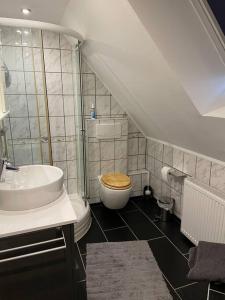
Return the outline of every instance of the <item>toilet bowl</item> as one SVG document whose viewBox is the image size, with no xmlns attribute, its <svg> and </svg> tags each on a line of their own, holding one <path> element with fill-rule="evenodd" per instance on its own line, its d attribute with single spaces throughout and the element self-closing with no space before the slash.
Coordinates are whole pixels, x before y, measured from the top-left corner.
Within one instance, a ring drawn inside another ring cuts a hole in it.
<svg viewBox="0 0 225 300">
<path fill-rule="evenodd" d="M 124 174 L 120 173 L 109 173 L 102 175 L 98 176 L 98 177 L 100 184 L 100 196 L 101 200 L 106 207 L 110 209 L 120 209 L 124 207 L 127 203 L 129 199 L 130 193 L 132 189 L 130 178 Z"/>
</svg>

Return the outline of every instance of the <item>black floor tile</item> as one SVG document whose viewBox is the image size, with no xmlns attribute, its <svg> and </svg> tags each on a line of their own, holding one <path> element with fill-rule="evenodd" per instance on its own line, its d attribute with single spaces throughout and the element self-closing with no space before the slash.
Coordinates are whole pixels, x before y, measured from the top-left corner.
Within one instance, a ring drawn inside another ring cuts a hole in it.
<svg viewBox="0 0 225 300">
<path fill-rule="evenodd" d="M 133 204 L 132 200 L 129 200 L 126 206 L 123 208 L 117 211 L 120 212 L 118 213 L 123 212 L 133 211 L 137 210 L 137 207 Z"/>
<path fill-rule="evenodd" d="M 129 212 L 121 214 L 125 221 L 129 226 L 138 238 L 139 239 L 143 240 L 147 240 L 158 237 L 162 236 L 162 235 L 158 229 L 139 211 L 134 211 L 136 212 Z"/>
<path fill-rule="evenodd" d="M 167 222 L 157 222 L 156 225 L 174 244 L 183 254 L 187 254 L 188 253 L 190 248 L 194 246 L 180 231 L 180 224 L 177 222 L 173 220 L 171 220 Z"/>
<path fill-rule="evenodd" d="M 136 198 L 132 200 L 136 205 L 148 215 L 153 222 L 154 218 L 160 214 L 160 210 L 157 204 L 155 199 L 151 198 L 139 197 L 141 198 Z"/>
<path fill-rule="evenodd" d="M 75 284 L 76 292 L 76 300 L 87 300 L 86 285 L 86 281 L 81 281 L 83 282 L 79 282 Z M 66 299 L 65 297 L 61 299 Z"/>
<path fill-rule="evenodd" d="M 167 239 L 168 238 L 161 238 L 155 240 L 149 241 L 149 244 L 161 270 L 166 277 L 175 289 L 176 288 L 177 288 L 185 285 L 191 283 L 186 277 L 189 270 L 188 266 L 187 261 L 177 250 Z"/>
<path fill-rule="evenodd" d="M 91 208 L 99 223 L 103 230 L 107 229 L 111 229 L 119 227 L 126 225 L 125 224 L 119 216 L 115 210 L 111 210 L 107 208 L 106 208 L 102 205 L 94 205 L 96 206 L 91 206 Z"/>
<path fill-rule="evenodd" d="M 211 283 L 210 286 L 211 289 L 225 294 L 225 283 Z"/>
<path fill-rule="evenodd" d="M 206 300 L 207 298 L 208 284 L 206 283 L 195 283 L 195 284 L 187 286 L 177 290 L 177 293 L 181 296 L 182 300 L 195 300 L 193 299 L 200 300 Z"/>
<path fill-rule="evenodd" d="M 181 299 L 177 294 L 176 292 L 171 286 L 165 278 L 164 279 L 166 283 L 171 296 L 172 296 L 173 300 L 180 300 Z"/>
<path fill-rule="evenodd" d="M 113 242 L 125 241 L 136 240 L 135 236 L 132 233 L 129 229 L 125 227 L 126 228 L 122 228 L 106 231 L 105 232 L 105 233 L 107 237 L 108 241 Z"/>
<path fill-rule="evenodd" d="M 224 294 L 212 291 L 210 291 L 209 296 L 209 300 L 225 300 L 225 295 Z"/>
<path fill-rule="evenodd" d="M 77 243 L 75 243 L 75 252 L 74 257 L 75 273 L 75 280 L 78 281 L 85 280 L 86 278 L 86 276 L 82 260 L 80 255 L 79 252 Z"/>
<path fill-rule="evenodd" d="M 85 236 L 80 240 L 79 239 L 78 244 L 81 254 L 82 254 L 86 253 L 86 244 L 88 243 L 92 243 L 105 242 L 106 240 L 104 235 L 102 231 L 96 221 L 94 217 L 92 219 L 92 224 L 89 230 Z"/>
</svg>

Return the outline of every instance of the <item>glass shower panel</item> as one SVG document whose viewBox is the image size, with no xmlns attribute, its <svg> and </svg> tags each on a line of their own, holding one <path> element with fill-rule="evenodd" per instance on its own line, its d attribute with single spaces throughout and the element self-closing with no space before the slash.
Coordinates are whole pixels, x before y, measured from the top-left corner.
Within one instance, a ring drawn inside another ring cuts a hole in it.
<svg viewBox="0 0 225 300">
<path fill-rule="evenodd" d="M 42 33 L 40 30 L 25 28 L 19 28 L 0 26 L 0 48 L 1 68 L 5 68 L 6 79 L 5 94 L 6 106 L 10 112 L 9 116 L 5 119 L 3 125 L 6 129 L 5 134 L 7 145 L 7 155 L 9 160 L 13 161 L 16 165 L 37 164 L 47 164 L 51 163 L 50 141 L 46 92 L 43 58 Z"/>
<path fill-rule="evenodd" d="M 77 186 L 77 191 L 82 197 L 86 199 L 86 162 L 85 139 L 85 125 L 83 115 L 84 117 L 84 107 L 82 95 L 81 90 L 82 92 L 81 67 L 81 56 L 79 42 L 73 49 L 73 72 L 74 86 L 75 92 L 74 90 L 75 100 L 75 117 L 76 137 L 76 141 L 77 163 L 77 179 L 78 177 Z"/>
</svg>

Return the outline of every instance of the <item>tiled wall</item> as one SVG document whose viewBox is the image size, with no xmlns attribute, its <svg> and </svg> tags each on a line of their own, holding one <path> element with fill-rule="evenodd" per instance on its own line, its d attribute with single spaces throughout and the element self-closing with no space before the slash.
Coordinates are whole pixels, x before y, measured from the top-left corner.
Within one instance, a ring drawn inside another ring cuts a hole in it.
<svg viewBox="0 0 225 300">
<path fill-rule="evenodd" d="M 127 115 L 107 89 L 92 70 L 88 66 L 84 61 L 83 64 L 82 70 L 83 84 L 83 96 L 85 107 L 86 129 L 87 160 L 88 185 L 89 196 L 91 202 L 99 201 L 99 184 L 97 176 L 109 172 L 122 172 L 126 174 L 132 171 L 131 178 L 134 186 L 133 195 L 137 195 L 142 193 L 142 180 L 145 185 L 144 179 L 147 176 L 138 171 L 144 169 L 145 169 L 145 160 L 146 140 L 135 126 L 132 121 L 128 119 Z M 121 123 L 122 129 L 122 135 L 120 139 L 105 140 L 100 140 L 96 139 L 95 130 L 97 123 L 115 123 L 114 122 Z M 90 120 L 90 112 L 92 103 L 96 106 L 97 120 Z"/>
<path fill-rule="evenodd" d="M 1 27 L 0 34 L 0 53 L 10 72 L 11 78 L 11 84 L 6 90 L 6 104 L 10 111 L 9 117 L 5 120 L 5 124 L 8 129 L 7 134 L 7 139 L 9 158 L 17 165 L 49 163 L 48 138 L 44 89 L 45 89 L 44 80 L 46 75 L 47 91 L 52 148 L 53 164 L 63 169 L 65 180 L 69 193 L 76 192 L 76 180 L 77 176 L 76 169 L 74 104 L 72 50 L 71 45 L 64 36 L 53 32 L 6 27 Z M 43 33 L 43 44 L 41 38 Z M 43 155 L 43 161 L 41 155 L 41 151 Z"/>
<path fill-rule="evenodd" d="M 219 163 L 212 161 L 208 158 L 196 153 L 191 153 L 181 149 L 152 139 L 148 139 L 147 144 L 147 168 L 150 172 L 150 184 L 154 189 L 156 198 L 167 197 L 172 197 L 175 201 L 175 212 L 177 216 L 181 217 L 182 209 L 183 185 L 183 180 L 178 178 L 173 178 L 169 184 L 162 181 L 161 174 L 161 168 L 165 165 L 171 167 L 179 172 L 182 172 L 194 178 L 198 181 L 212 187 L 225 194 L 225 163 Z"/>
</svg>

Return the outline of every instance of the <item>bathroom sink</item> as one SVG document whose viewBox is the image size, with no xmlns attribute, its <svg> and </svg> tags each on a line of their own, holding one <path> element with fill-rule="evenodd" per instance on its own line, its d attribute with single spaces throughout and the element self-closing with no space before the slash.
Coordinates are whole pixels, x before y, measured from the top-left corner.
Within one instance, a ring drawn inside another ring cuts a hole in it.
<svg viewBox="0 0 225 300">
<path fill-rule="evenodd" d="M 53 166 L 43 165 L 30 165 L 28 166 L 23 166 L 19 168 L 19 171 L 6 170 L 5 175 L 4 182 L 0 182 L 0 210 L 14 211 L 27 210 L 37 208 L 48 204 L 54 201 L 62 194 L 63 190 L 63 174 L 62 170 L 58 168 Z"/>
</svg>

